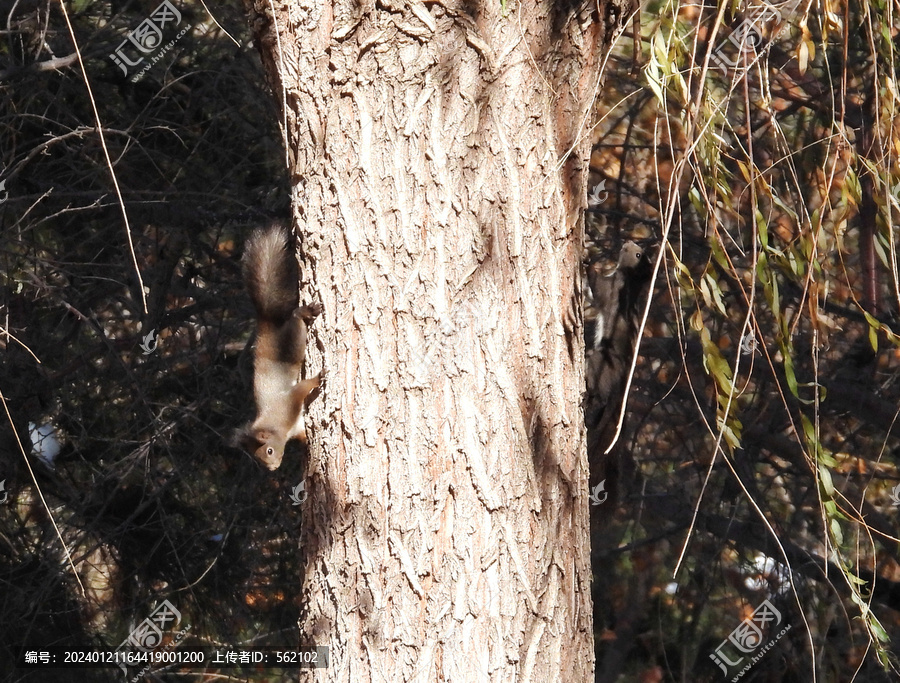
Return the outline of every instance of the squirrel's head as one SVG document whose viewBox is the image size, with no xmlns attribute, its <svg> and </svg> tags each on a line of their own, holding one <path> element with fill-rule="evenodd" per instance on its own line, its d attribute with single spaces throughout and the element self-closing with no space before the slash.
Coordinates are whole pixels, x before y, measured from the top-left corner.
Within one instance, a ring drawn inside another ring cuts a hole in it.
<svg viewBox="0 0 900 683">
<path fill-rule="evenodd" d="M 624 244 L 620 253 L 618 264 L 618 268 L 624 270 L 630 270 L 637 269 L 641 264 L 645 257 L 645 252 L 639 245 L 632 241 L 629 241 Z"/>
<path fill-rule="evenodd" d="M 280 446 L 273 441 L 262 443 L 262 445 L 254 452 L 255 457 L 269 470 L 274 470 L 278 468 L 282 462 L 284 451 L 283 445 Z"/>
<path fill-rule="evenodd" d="M 276 434 L 272 430 L 264 429 L 256 429 L 245 433 L 240 440 L 241 446 L 247 451 L 253 454 L 258 461 L 269 470 L 278 469 L 282 461 L 286 442 L 278 439 Z"/>
</svg>

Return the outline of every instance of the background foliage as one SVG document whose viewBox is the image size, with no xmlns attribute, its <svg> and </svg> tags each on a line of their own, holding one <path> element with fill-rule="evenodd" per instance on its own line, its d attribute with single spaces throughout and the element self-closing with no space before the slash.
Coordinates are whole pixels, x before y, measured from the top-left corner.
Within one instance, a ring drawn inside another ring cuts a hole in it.
<svg viewBox="0 0 900 683">
<path fill-rule="evenodd" d="M 30 453 L 29 423 L 54 426 L 62 448 L 51 464 L 30 456 L 33 480 L 8 423 L 0 447 L 0 474 L 10 499 L 0 509 L 0 680 L 26 680 L 25 671 L 12 672 L 13 653 L 23 646 L 117 647 L 163 598 L 181 611 L 193 644 L 296 645 L 298 549 L 291 541 L 301 516 L 288 497 L 303 472 L 296 454 L 273 478 L 229 444 L 234 427 L 252 416 L 246 349 L 253 317 L 240 280 L 239 249 L 250 227 L 290 215 L 278 119 L 238 3 L 220 3 L 214 8 L 217 25 L 199 3 L 178 4 L 192 29 L 135 84 L 107 57 L 159 2 L 85 2 L 67 5 L 125 205 L 149 306 L 145 314 L 121 212 L 77 59 L 58 69 L 46 69 L 46 61 L 74 57 L 74 44 L 58 2 L 20 2 L 7 14 L 0 42 L 0 164 L 8 198 L 0 205 L 3 325 L 0 386 L 20 439 Z M 122 679 L 119 670 L 53 671 L 53 680 Z M 146 356 L 139 345 L 152 329 L 158 334 L 157 350 Z M 273 670 L 255 680 L 281 679 Z"/>
<path fill-rule="evenodd" d="M 897 556 L 900 506 L 898 420 L 900 361 L 898 346 L 898 160 L 896 66 L 896 5 L 823 2 L 818 5 L 719 5 L 654 3 L 644 9 L 640 62 L 625 39 L 608 68 L 593 166 L 610 197 L 589 216 L 588 231 L 601 252 L 629 236 L 659 244 L 660 267 L 637 364 L 624 445 L 637 473 L 602 540 L 595 605 L 599 680 L 715 680 L 732 679 L 747 661 L 724 674 L 709 657 L 765 598 L 778 608 L 791 630 L 742 677 L 745 681 L 895 681 L 900 578 Z"/>
</svg>

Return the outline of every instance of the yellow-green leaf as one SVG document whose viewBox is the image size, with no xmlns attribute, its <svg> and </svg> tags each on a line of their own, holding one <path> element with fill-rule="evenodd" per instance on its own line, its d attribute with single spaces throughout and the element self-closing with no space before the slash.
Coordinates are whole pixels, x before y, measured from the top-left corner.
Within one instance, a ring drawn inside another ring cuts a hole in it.
<svg viewBox="0 0 900 683">
<path fill-rule="evenodd" d="M 840 523 L 835 519 L 830 520 L 830 526 L 832 534 L 834 541 L 837 545 L 841 545 L 843 542 L 843 537 L 841 528 Z"/>
<path fill-rule="evenodd" d="M 795 397 L 799 397 L 797 382 L 794 370 L 792 356 L 788 353 L 784 353 L 784 358 L 783 365 L 789 390 Z"/>
<path fill-rule="evenodd" d="M 834 487 L 830 472 L 827 467 L 821 466 L 818 468 L 819 474 L 819 480 L 824 495 L 828 498 L 834 498 Z"/>
</svg>

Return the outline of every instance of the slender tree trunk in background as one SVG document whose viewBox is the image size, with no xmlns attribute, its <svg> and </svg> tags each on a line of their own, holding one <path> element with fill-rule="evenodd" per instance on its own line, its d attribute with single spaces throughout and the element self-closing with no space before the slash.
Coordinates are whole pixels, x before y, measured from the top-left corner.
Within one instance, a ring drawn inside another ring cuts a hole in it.
<svg viewBox="0 0 900 683">
<path fill-rule="evenodd" d="M 593 6 L 534 3 L 494 2 L 369 3 L 248 0 L 262 57 L 283 111 L 297 225 L 303 238 L 304 301 L 321 299 L 326 309 L 313 328 L 308 365 L 314 371 L 324 361 L 327 380 L 307 419 L 311 447 L 301 542 L 307 553 L 301 629 L 303 644 L 329 645 L 332 664 L 320 681 L 590 681 L 593 677 L 586 457 L 581 399 L 584 386 L 580 263 L 589 140 L 587 112 L 596 92 L 606 33 Z"/>
</svg>

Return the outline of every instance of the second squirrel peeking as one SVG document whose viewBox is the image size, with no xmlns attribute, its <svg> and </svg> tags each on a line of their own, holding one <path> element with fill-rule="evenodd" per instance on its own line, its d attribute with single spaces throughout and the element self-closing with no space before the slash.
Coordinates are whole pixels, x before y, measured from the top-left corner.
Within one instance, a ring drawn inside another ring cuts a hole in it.
<svg viewBox="0 0 900 683">
<path fill-rule="evenodd" d="M 247 241 L 243 258 L 243 275 L 248 292 L 256 310 L 257 320 L 253 384 L 257 418 L 238 432 L 237 440 L 241 447 L 252 453 L 269 471 L 280 467 L 287 441 L 295 438 L 307 443 L 303 413 L 306 397 L 321 384 L 321 373 L 312 378 L 300 379 L 305 356 L 308 326 L 322 311 L 321 304 L 299 306 L 298 287 L 298 269 L 290 233 L 282 226 L 256 229 Z"/>
</svg>

